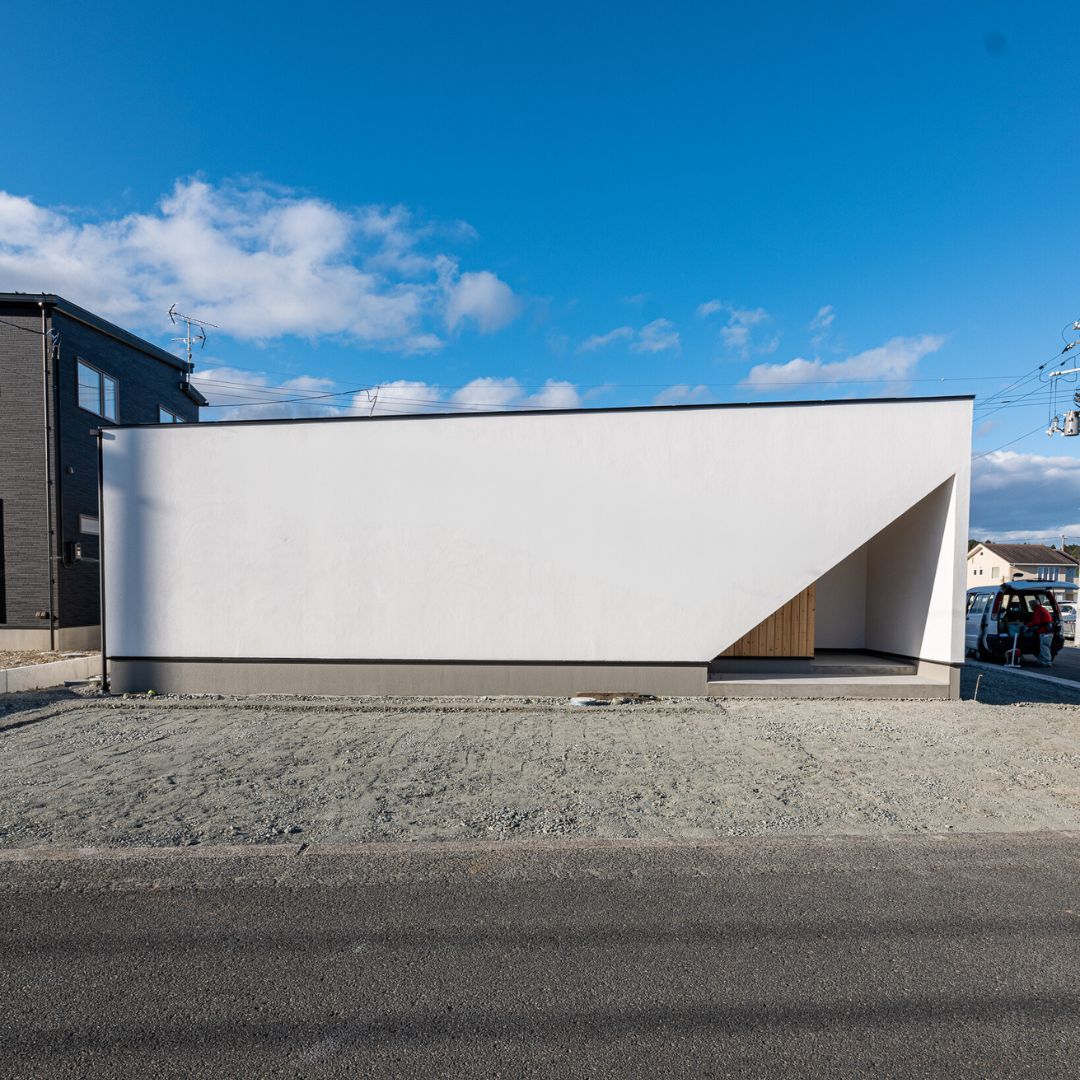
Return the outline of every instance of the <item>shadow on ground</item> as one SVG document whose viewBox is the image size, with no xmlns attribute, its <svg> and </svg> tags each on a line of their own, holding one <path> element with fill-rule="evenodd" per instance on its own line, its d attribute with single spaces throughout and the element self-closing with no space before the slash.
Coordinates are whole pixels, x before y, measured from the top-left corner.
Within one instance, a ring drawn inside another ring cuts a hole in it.
<svg viewBox="0 0 1080 1080">
<path fill-rule="evenodd" d="M 12 693 L 0 695 L 0 733 L 16 729 L 43 721 L 51 717 L 53 712 L 39 712 L 49 707 L 83 699 L 81 695 L 70 689 L 53 689 Z M 40 715 L 30 716 L 24 715 L 38 711 Z"/>
</svg>

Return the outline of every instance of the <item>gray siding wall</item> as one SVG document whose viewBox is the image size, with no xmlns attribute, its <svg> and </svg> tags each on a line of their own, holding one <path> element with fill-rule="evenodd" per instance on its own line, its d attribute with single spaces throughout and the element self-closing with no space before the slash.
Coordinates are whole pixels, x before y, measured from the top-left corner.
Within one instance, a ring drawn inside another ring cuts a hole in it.
<svg viewBox="0 0 1080 1080">
<path fill-rule="evenodd" d="M 118 379 L 118 422 L 123 423 L 158 423 L 160 405 L 189 422 L 198 421 L 198 407 L 181 389 L 181 371 L 58 311 L 53 314 L 52 326 L 61 334 L 56 376 L 59 437 L 59 484 L 62 509 L 60 541 L 80 541 L 85 559 L 98 559 L 98 537 L 78 534 L 78 515 L 97 516 L 97 443 L 88 433 L 98 426 L 108 427 L 110 423 L 78 406 L 76 357 Z M 59 625 L 68 627 L 98 624 L 99 618 L 98 569 L 96 562 L 84 561 L 59 567 Z"/>
<path fill-rule="evenodd" d="M 0 374 L 0 561 L 0 626 L 48 628 L 48 621 L 36 618 L 36 612 L 50 609 L 42 356 L 40 311 L 35 303 L 0 309 Z"/>
</svg>

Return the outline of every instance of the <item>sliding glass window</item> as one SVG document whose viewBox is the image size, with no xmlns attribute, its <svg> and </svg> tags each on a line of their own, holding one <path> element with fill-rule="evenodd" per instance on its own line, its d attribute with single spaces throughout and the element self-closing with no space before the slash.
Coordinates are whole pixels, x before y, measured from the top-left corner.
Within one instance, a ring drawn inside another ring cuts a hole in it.
<svg viewBox="0 0 1080 1080">
<path fill-rule="evenodd" d="M 118 381 L 110 376 L 82 360 L 77 360 L 78 407 L 116 423 L 118 416 Z"/>
</svg>

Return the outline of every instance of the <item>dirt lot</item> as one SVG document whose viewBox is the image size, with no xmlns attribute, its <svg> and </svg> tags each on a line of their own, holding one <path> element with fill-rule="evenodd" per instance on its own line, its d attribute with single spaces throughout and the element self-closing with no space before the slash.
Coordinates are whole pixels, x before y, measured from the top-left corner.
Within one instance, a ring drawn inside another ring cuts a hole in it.
<svg viewBox="0 0 1080 1080">
<path fill-rule="evenodd" d="M 0 669 L 6 669 L 43 664 L 61 660 L 90 655 L 86 652 L 14 651 L 0 650 Z"/>
<path fill-rule="evenodd" d="M 547 699 L 459 699 L 119 698 L 102 700 L 65 691 L 0 697 L 0 846 L 181 845 L 200 843 L 327 842 L 501 838 L 547 835 L 618 837 L 707 837 L 737 834 L 848 834 L 1080 828 L 1080 704 L 991 704 L 1040 693 L 1080 701 L 1080 694 L 1001 673 L 985 673 L 977 702 L 725 701 L 694 699 L 600 708 L 577 708 Z M 968 697 L 975 679 L 964 673 Z"/>
</svg>

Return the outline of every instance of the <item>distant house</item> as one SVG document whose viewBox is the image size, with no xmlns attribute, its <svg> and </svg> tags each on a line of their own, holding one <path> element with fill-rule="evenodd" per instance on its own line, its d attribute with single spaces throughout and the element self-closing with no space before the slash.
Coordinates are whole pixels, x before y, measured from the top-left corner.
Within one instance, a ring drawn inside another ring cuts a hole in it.
<svg viewBox="0 0 1080 1080">
<path fill-rule="evenodd" d="M 1014 580 L 1044 580 L 1077 583 L 1077 560 L 1062 552 L 1049 546 L 1030 544 L 999 544 L 987 542 L 975 545 L 967 554 L 967 588 Z"/>
<path fill-rule="evenodd" d="M 187 362 L 54 294 L 0 293 L 0 649 L 96 648 L 99 636 L 97 443 L 90 430 L 120 424 L 195 422 L 205 399 L 189 384 Z"/>
</svg>

